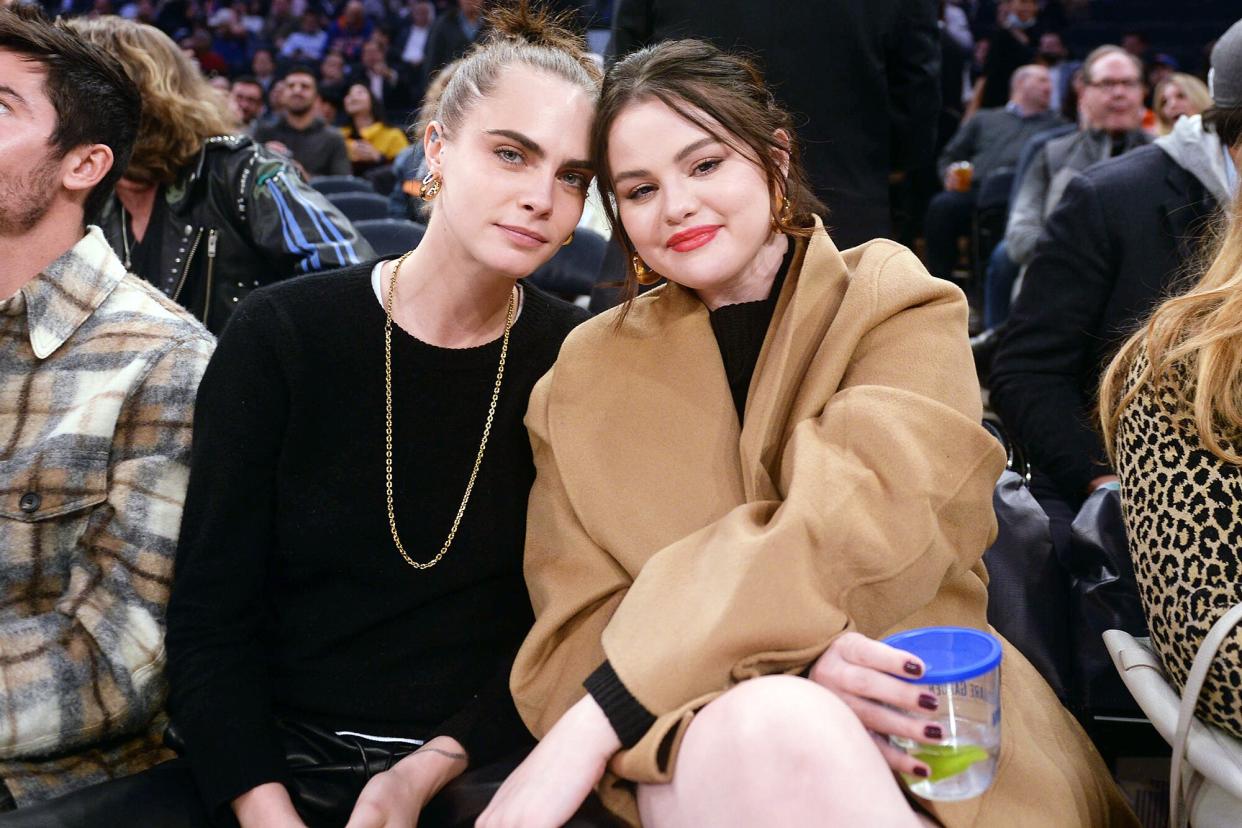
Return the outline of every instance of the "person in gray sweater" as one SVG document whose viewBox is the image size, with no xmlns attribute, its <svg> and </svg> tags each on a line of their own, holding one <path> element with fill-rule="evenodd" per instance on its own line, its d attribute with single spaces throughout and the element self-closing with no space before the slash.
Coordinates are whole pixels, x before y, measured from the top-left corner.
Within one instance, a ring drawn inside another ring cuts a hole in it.
<svg viewBox="0 0 1242 828">
<path fill-rule="evenodd" d="M 1085 88 L 1079 106 L 1084 120 L 1078 131 L 1048 142 L 1036 156 L 1024 175 L 1011 210 L 1004 239 L 1009 257 L 1024 268 L 1030 261 L 1048 216 L 1057 205 L 1068 183 L 1075 175 L 1098 161 L 1118 155 L 1150 142 L 1150 137 L 1141 131 L 1144 92 L 1141 63 L 1118 46 L 1106 45 L 1095 49 L 1084 62 Z"/>
<path fill-rule="evenodd" d="M 1049 109 L 1051 83 L 1047 67 L 1029 64 L 1019 69 L 1012 77 L 1010 101 L 1007 106 L 982 110 L 964 124 L 945 147 L 938 161 L 938 171 L 946 187 L 929 204 L 926 219 L 927 263 L 931 274 L 948 279 L 957 258 L 957 240 L 970 232 L 979 185 L 988 176 L 997 171 L 1015 166 L 1024 143 L 1032 136 L 1060 123 L 1060 118 Z M 957 189 L 948 172 L 949 165 L 966 160 L 973 165 L 971 189 Z"/>
</svg>

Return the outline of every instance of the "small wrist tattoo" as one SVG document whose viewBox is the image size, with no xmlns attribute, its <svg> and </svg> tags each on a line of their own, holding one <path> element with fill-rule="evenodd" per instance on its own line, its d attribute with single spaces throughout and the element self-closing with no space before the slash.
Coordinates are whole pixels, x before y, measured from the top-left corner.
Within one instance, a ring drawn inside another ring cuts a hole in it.
<svg viewBox="0 0 1242 828">
<path fill-rule="evenodd" d="M 463 753 L 448 751 L 433 747 L 423 747 L 418 749 L 415 753 L 435 753 L 456 761 L 468 761 L 468 756 Z"/>
</svg>

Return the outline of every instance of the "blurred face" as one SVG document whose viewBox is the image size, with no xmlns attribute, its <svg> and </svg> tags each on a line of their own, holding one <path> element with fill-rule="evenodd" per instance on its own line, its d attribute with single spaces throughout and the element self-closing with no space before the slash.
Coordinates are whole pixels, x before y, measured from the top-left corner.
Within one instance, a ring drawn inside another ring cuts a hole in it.
<svg viewBox="0 0 1242 828">
<path fill-rule="evenodd" d="M 280 80 L 273 84 L 269 93 L 269 106 L 274 111 L 279 111 L 284 109 L 284 98 L 286 85 L 284 80 Z"/>
<path fill-rule="evenodd" d="M 260 50 L 254 54 L 251 67 L 254 74 L 260 77 L 271 75 L 275 69 L 274 62 L 271 53 L 264 50 Z"/>
<path fill-rule="evenodd" d="M 354 27 L 360 26 L 364 22 L 365 12 L 363 4 L 355 0 L 351 0 L 345 7 L 343 15 L 345 22 Z"/>
<path fill-rule="evenodd" d="M 0 237 L 20 237 L 34 228 L 48 212 L 59 189 L 64 159 L 49 142 L 57 121 L 56 112 L 45 91 L 46 73 L 39 64 L 26 61 L 8 50 L 0 49 Z"/>
<path fill-rule="evenodd" d="M 431 16 L 432 7 L 425 3 L 418 2 L 413 6 L 412 17 L 414 25 L 421 28 L 426 27 L 430 24 L 432 15 Z"/>
<path fill-rule="evenodd" d="M 342 56 L 335 53 L 331 53 L 324 58 L 321 65 L 321 75 L 325 81 L 337 81 L 343 79 L 344 75 L 344 60 Z"/>
<path fill-rule="evenodd" d="M 432 225 L 443 224 L 454 244 L 483 269 L 521 278 L 551 258 L 578 223 L 592 172 L 589 160 L 589 132 L 596 102 L 591 92 L 551 75 L 522 65 L 507 68 L 489 96 L 477 100 L 460 123 L 448 134 L 439 122 L 431 122 L 424 138 L 429 168 L 442 179 L 442 191 L 434 203 Z"/>
<path fill-rule="evenodd" d="M 1017 15 L 1024 22 L 1034 19 L 1038 11 L 1038 0 L 1011 0 L 1009 7 L 1010 12 Z"/>
<path fill-rule="evenodd" d="M 1046 33 L 1041 36 L 1039 44 L 1039 54 L 1043 57 L 1051 59 L 1060 59 L 1064 57 L 1066 52 L 1064 45 L 1059 35 L 1055 33 Z"/>
<path fill-rule="evenodd" d="M 293 73 L 285 78 L 282 100 L 283 107 L 293 115 L 302 115 L 310 111 L 317 97 L 317 89 L 315 80 L 311 75 L 300 73 Z"/>
<path fill-rule="evenodd" d="M 359 84 L 353 84 L 348 91 L 343 101 L 345 112 L 352 116 L 361 113 L 372 114 L 371 97 L 367 88 Z"/>
<path fill-rule="evenodd" d="M 371 68 L 383 62 L 384 54 L 382 49 L 379 44 L 374 41 L 367 41 L 363 47 L 361 55 L 361 60 L 364 66 Z"/>
<path fill-rule="evenodd" d="M 1027 70 L 1020 82 L 1016 84 L 1015 95 L 1017 101 L 1022 108 L 1028 111 L 1044 111 L 1050 106 L 1052 87 L 1050 75 L 1046 68 L 1042 66 Z"/>
<path fill-rule="evenodd" d="M 482 0 L 459 0 L 459 7 L 462 13 L 468 17 L 473 18 L 479 14 L 482 6 Z"/>
<path fill-rule="evenodd" d="M 230 91 L 229 100 L 234 113 L 243 124 L 247 124 L 257 118 L 263 108 L 263 96 L 260 85 L 242 82 L 234 83 Z"/>
<path fill-rule="evenodd" d="M 1096 61 L 1091 68 L 1090 77 L 1083 92 L 1080 107 L 1084 114 L 1087 128 L 1105 130 L 1109 132 L 1121 132 L 1136 129 L 1141 125 L 1143 90 L 1139 69 L 1129 57 L 1121 54 L 1108 54 Z"/>
<path fill-rule="evenodd" d="M 1176 82 L 1166 82 L 1160 92 L 1161 102 L 1160 106 L 1162 118 L 1171 123 L 1181 116 L 1198 114 L 1190 99 Z"/>
<path fill-rule="evenodd" d="M 636 102 L 622 111 L 609 130 L 609 161 L 622 225 L 638 253 L 649 267 L 668 279 L 701 293 L 725 295 L 755 276 L 750 270 L 761 248 L 772 239 L 771 221 L 773 198 L 763 169 L 757 161 L 718 141 L 659 100 Z"/>
<path fill-rule="evenodd" d="M 227 77 L 219 75 L 214 75 L 208 80 L 211 86 L 227 95 L 230 89 L 230 83 Z"/>
</svg>

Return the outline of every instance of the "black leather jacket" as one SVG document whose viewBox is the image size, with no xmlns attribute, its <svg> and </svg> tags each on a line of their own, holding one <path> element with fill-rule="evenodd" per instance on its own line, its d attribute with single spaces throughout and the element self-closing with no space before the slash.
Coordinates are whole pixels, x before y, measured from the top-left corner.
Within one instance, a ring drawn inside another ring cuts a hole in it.
<svg viewBox="0 0 1242 828">
<path fill-rule="evenodd" d="M 325 197 L 306 184 L 288 162 L 242 134 L 208 138 L 195 162 L 184 168 L 177 181 L 163 189 L 165 204 L 161 241 L 158 266 L 139 274 L 191 311 L 214 333 L 221 331 L 233 309 L 252 289 L 296 275 L 358 264 L 376 256 L 373 250 L 343 215 Z M 104 207 L 98 222 L 118 256 L 128 264 L 132 239 L 119 200 L 114 195 Z"/>
</svg>

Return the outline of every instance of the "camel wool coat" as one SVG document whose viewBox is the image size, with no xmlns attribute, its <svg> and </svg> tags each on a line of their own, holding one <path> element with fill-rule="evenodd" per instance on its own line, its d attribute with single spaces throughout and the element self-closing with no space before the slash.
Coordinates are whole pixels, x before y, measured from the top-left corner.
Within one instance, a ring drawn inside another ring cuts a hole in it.
<svg viewBox="0 0 1242 828">
<path fill-rule="evenodd" d="M 581 682 L 607 658 L 628 691 L 657 718 L 638 744 L 615 755 L 599 789 L 606 805 L 633 825 L 638 823 L 633 784 L 669 781 L 679 743 L 696 711 L 744 679 L 775 673 L 801 673 L 844 631 L 878 637 L 913 627 L 950 624 L 986 629 L 986 573 L 980 557 L 996 532 L 991 493 L 1005 462 L 1001 446 L 981 426 L 981 399 L 967 340 L 967 304 L 956 286 L 930 277 L 908 249 L 883 240 L 839 253 L 818 221 L 810 242 L 799 242 L 761 351 L 740 428 L 706 307 L 693 292 L 670 283 L 635 300 L 619 329 L 615 310 L 581 325 L 566 339 L 557 362 L 533 392 L 527 416 L 537 470 L 529 508 L 525 570 L 537 620 L 516 661 L 510 684 L 520 713 L 539 738 L 585 693 Z M 997 779 L 985 796 L 958 803 L 923 803 L 947 826 L 1082 826 L 1137 825 L 1090 742 L 1028 662 L 1006 644 L 1002 672 L 1002 740 Z"/>
</svg>

